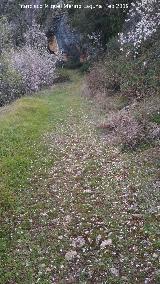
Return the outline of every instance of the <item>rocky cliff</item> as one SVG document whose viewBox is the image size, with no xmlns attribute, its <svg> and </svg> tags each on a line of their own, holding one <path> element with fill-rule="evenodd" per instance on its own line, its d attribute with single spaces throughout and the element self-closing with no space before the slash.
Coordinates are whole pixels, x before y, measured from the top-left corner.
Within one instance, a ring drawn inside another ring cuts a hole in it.
<svg viewBox="0 0 160 284">
<path fill-rule="evenodd" d="M 39 8 L 39 9 L 34 8 L 36 4 L 37 7 L 44 4 L 43 0 L 27 0 L 27 6 L 20 2 L 16 0 L 12 0 L 6 1 L 7 0 L 2 0 L 1 5 L 1 15 L 6 16 L 11 24 L 14 30 L 14 35 L 16 44 L 20 45 L 23 41 L 23 35 L 28 28 L 35 24 L 40 24 L 41 27 L 45 32 L 48 39 L 50 51 L 56 54 L 64 54 L 65 59 L 71 58 L 78 59 L 80 56 L 80 38 L 79 34 L 75 31 L 73 31 L 69 23 L 69 22 L 66 10 L 65 12 L 60 9 L 43 9 Z"/>
</svg>

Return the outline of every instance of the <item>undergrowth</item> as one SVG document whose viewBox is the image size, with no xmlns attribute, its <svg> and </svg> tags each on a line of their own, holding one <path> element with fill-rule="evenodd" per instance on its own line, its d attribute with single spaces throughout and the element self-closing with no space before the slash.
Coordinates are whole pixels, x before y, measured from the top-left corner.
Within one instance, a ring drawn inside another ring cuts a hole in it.
<svg viewBox="0 0 160 284">
<path fill-rule="evenodd" d="M 133 149 L 144 143 L 152 143 L 160 137 L 159 118 L 159 112 L 160 108 L 159 101 L 159 94 L 160 90 L 159 85 L 159 56 L 160 52 L 159 45 L 159 36 L 158 32 L 151 39 L 142 44 L 139 54 L 135 57 L 129 49 L 127 49 L 120 51 L 118 44 L 112 42 L 112 45 L 108 44 L 108 50 L 104 58 L 95 64 L 87 76 L 84 94 L 94 100 L 98 107 L 105 115 L 104 119 L 98 124 L 98 128 L 101 128 L 107 135 L 108 142 L 122 144 L 122 148 L 127 147 Z"/>
</svg>

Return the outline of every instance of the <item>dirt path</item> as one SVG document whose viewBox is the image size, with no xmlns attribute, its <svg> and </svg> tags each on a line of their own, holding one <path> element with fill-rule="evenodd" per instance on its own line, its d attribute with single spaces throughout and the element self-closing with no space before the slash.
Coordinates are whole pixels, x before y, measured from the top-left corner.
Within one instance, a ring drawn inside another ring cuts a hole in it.
<svg viewBox="0 0 160 284">
<path fill-rule="evenodd" d="M 134 155 L 129 157 L 122 155 L 118 149 L 107 145 L 105 139 L 99 137 L 91 120 L 80 107 L 76 114 L 71 108 L 68 112 L 67 120 L 56 126 L 55 130 L 44 135 L 44 143 L 47 143 L 50 155 L 55 159 L 46 177 L 32 177 L 31 186 L 20 193 L 21 205 L 17 214 L 10 221 L 13 229 L 12 242 L 12 248 L 8 255 L 8 261 L 6 270 L 8 274 L 9 283 L 117 283 L 139 284 L 158 283 L 157 269 L 158 261 L 157 246 L 156 248 L 157 237 L 156 233 L 150 234 L 147 230 L 147 221 L 152 226 L 151 214 L 146 220 L 144 216 L 146 210 L 141 199 L 143 189 L 146 185 L 146 180 L 143 176 L 148 174 L 147 185 L 152 184 L 152 167 L 145 169 L 141 164 L 141 171 L 138 175 L 140 164 L 137 168 L 137 159 Z M 155 214 L 153 218 L 157 218 Z"/>
</svg>

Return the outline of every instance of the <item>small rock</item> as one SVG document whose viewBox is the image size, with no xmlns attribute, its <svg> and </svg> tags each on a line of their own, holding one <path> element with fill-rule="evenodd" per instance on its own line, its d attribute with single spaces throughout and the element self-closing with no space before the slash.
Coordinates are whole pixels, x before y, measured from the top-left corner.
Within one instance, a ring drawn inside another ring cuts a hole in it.
<svg viewBox="0 0 160 284">
<path fill-rule="evenodd" d="M 125 281 L 128 281 L 128 278 L 126 276 L 122 276 L 121 279 Z"/>
<path fill-rule="evenodd" d="M 88 189 L 84 190 L 84 193 L 92 193 L 92 191 Z"/>
<path fill-rule="evenodd" d="M 142 214 L 134 213 L 136 214 L 132 214 L 132 217 L 136 219 L 141 219 L 142 218 Z"/>
<path fill-rule="evenodd" d="M 90 243 L 92 243 L 92 240 L 89 236 L 88 241 Z"/>
<path fill-rule="evenodd" d="M 102 235 L 98 235 L 96 239 L 96 243 L 98 244 L 102 237 L 100 236 Z"/>
<path fill-rule="evenodd" d="M 77 256 L 77 252 L 72 250 L 70 251 L 68 251 L 65 255 L 65 259 L 68 261 L 70 261 Z"/>
<path fill-rule="evenodd" d="M 61 235 L 57 237 L 59 238 L 57 239 L 62 240 L 63 238 L 63 236 Z"/>
<path fill-rule="evenodd" d="M 45 263 L 40 264 L 40 267 L 44 268 L 45 267 Z"/>
<path fill-rule="evenodd" d="M 117 277 L 119 276 L 119 270 L 113 267 L 110 269 L 110 270 L 113 275 Z"/>
<path fill-rule="evenodd" d="M 152 254 L 153 258 L 158 258 L 158 254 L 154 253 L 153 252 L 153 256 Z"/>
<path fill-rule="evenodd" d="M 81 236 L 78 237 L 74 239 L 73 238 L 72 245 L 74 247 L 81 247 L 85 245 L 85 239 Z"/>
<path fill-rule="evenodd" d="M 156 139 L 158 139 L 160 136 L 160 127 L 158 126 L 152 125 L 154 126 L 150 129 L 149 134 L 149 138 Z"/>
<path fill-rule="evenodd" d="M 65 221 L 69 223 L 69 221 L 70 223 L 72 219 L 70 215 L 68 215 L 65 217 Z"/>
<path fill-rule="evenodd" d="M 101 249 L 103 249 L 107 246 L 113 245 L 112 244 L 112 239 L 110 239 L 102 241 L 101 245 L 100 246 Z"/>
</svg>

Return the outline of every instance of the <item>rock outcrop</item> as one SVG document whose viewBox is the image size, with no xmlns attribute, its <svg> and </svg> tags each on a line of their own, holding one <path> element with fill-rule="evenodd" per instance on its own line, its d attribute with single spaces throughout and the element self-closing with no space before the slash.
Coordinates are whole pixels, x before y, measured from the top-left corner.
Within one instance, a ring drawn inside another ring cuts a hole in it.
<svg viewBox="0 0 160 284">
<path fill-rule="evenodd" d="M 68 18 L 66 13 L 61 13 L 61 14 L 53 18 L 52 25 L 48 30 L 47 35 L 49 43 L 49 47 L 50 51 L 55 53 L 60 52 L 62 56 L 64 61 L 67 61 L 72 58 L 72 59 L 77 60 L 80 58 L 80 38 L 79 34 L 75 31 L 72 30 L 70 24 L 69 26 Z"/>
<path fill-rule="evenodd" d="M 1 9 L 1 15 L 7 16 L 8 19 L 12 26 L 14 31 L 15 44 L 19 45 L 23 44 L 23 36 L 28 28 L 36 24 L 40 24 L 41 27 L 45 32 L 48 39 L 48 48 L 50 52 L 55 54 L 63 59 L 63 61 L 67 61 L 71 59 L 80 61 L 81 52 L 80 47 L 80 36 L 77 31 L 73 30 L 70 25 L 68 15 L 66 10 L 58 9 L 44 9 L 44 0 L 28 0 L 27 3 L 21 4 L 16 0 L 12 0 L 8 1 L 2 0 L 3 6 L 1 2 L 2 11 Z"/>
</svg>

